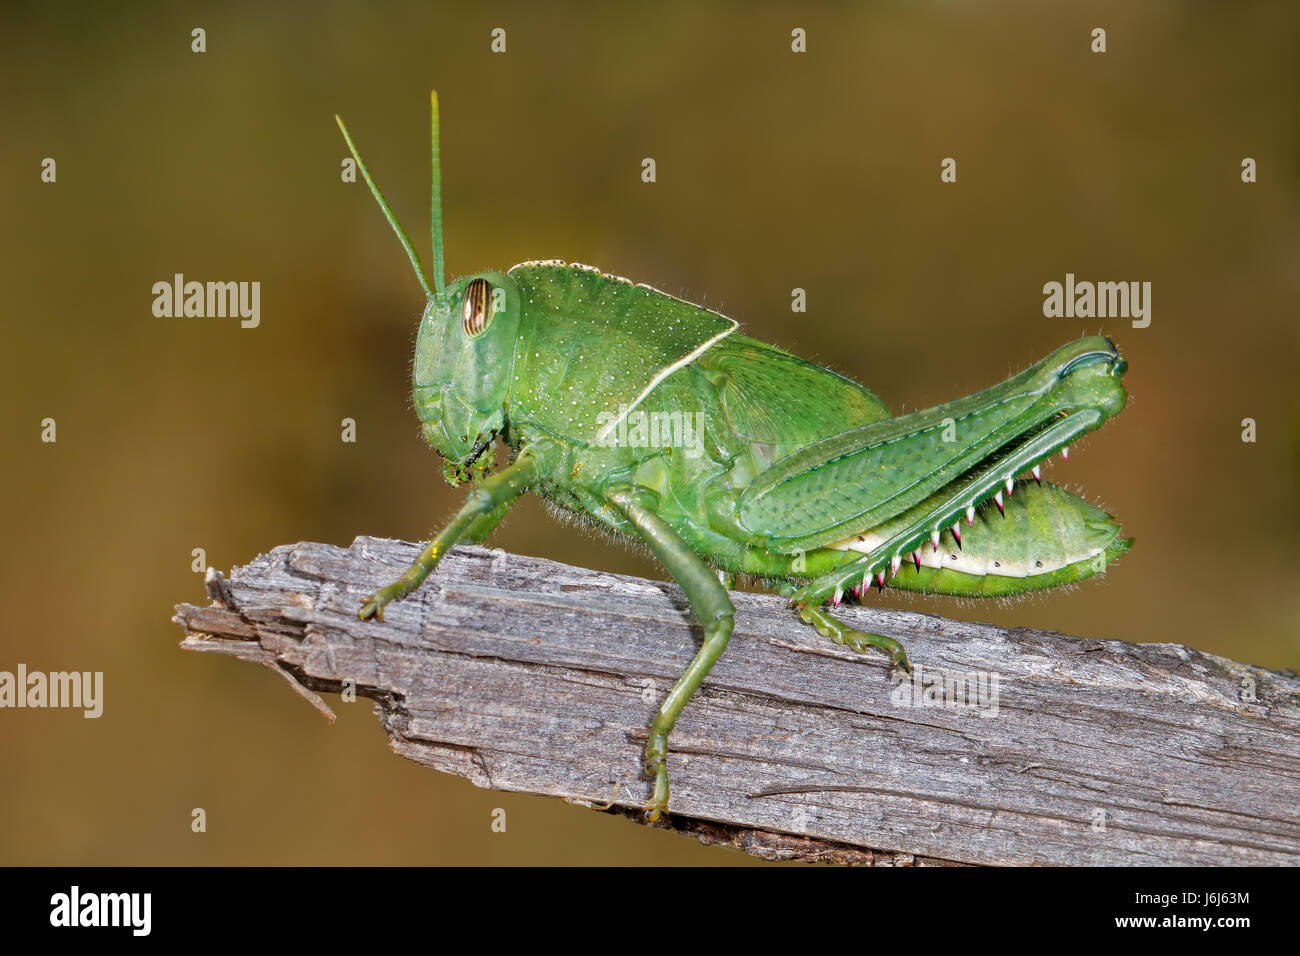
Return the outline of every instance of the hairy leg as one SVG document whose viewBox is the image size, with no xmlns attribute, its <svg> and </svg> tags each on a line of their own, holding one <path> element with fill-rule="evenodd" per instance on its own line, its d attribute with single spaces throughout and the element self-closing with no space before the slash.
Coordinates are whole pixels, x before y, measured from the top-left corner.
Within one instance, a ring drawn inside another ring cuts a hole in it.
<svg viewBox="0 0 1300 956">
<path fill-rule="evenodd" d="M 647 499 L 628 486 L 609 490 L 606 498 L 629 520 L 657 558 L 682 588 L 704 630 L 704 640 L 702 646 L 661 704 L 652 720 L 645 755 L 645 771 L 655 779 L 653 794 L 645 808 L 648 818 L 654 821 L 667 809 L 670 791 L 666 763 L 668 736 L 683 710 L 727 645 L 733 628 L 734 608 L 718 576 L 647 503 Z"/>
</svg>

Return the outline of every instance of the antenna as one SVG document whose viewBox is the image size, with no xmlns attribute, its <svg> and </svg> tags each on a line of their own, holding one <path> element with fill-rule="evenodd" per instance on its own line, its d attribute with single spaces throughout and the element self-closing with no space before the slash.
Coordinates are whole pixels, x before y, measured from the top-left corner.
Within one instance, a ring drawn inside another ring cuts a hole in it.
<svg viewBox="0 0 1300 956">
<path fill-rule="evenodd" d="M 440 128 L 438 100 L 436 90 L 430 94 L 431 115 L 431 223 L 434 263 L 434 279 L 437 290 L 441 292 L 444 287 L 444 255 L 442 225 L 440 156 Z"/>
<path fill-rule="evenodd" d="M 409 238 L 399 223 L 370 174 L 341 118 L 336 114 L 335 118 L 351 153 L 362 173 L 364 179 L 386 218 L 401 242 L 410 260 L 421 286 L 428 298 L 433 295 L 417 254 Z M 440 237 L 440 225 L 435 219 L 435 234 L 436 238 L 435 253 L 438 270 L 438 288 L 441 292 L 442 256 Z M 434 108 L 435 124 L 435 144 L 434 149 L 435 171 L 434 177 L 436 194 L 438 178 L 437 170 L 436 99 Z"/>
</svg>

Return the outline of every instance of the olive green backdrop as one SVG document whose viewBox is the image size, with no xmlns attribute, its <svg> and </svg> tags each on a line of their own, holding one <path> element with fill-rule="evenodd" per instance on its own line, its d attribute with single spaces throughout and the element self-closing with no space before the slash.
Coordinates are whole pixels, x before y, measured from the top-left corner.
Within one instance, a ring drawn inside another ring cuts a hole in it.
<svg viewBox="0 0 1300 956">
<path fill-rule="evenodd" d="M 1131 363 L 1126 413 L 1047 472 L 1115 511 L 1138 543 L 1103 581 L 1005 606 L 903 598 L 883 600 L 954 616 L 1135 641 L 1176 641 L 1271 668 L 1297 665 L 1300 435 L 1296 301 L 1300 285 L 1300 6 L 1291 3 L 918 3 L 846 5 L 427 4 L 6 5 L 0 16 L 0 274 L 3 278 L 3 526 L 0 670 L 104 670 L 105 714 L 97 721 L 66 711 L 0 711 L 0 863 L 744 862 L 746 858 L 551 800 L 486 792 L 392 756 L 368 702 L 342 706 L 334 727 L 260 667 L 179 652 L 171 605 L 204 598 L 192 548 L 223 570 L 283 542 L 426 536 L 457 504 L 409 409 L 407 374 L 421 298 L 405 258 L 362 184 L 341 183 L 338 111 L 428 261 L 428 89 L 440 90 L 448 275 L 552 256 L 596 265 L 738 317 L 748 331 L 865 382 L 900 412 L 990 385 L 1080 333 L 1110 333 Z M 178 273 L 193 279 L 261 281 L 261 327 L 244 331 L 234 319 L 155 319 L 151 286 Z M 649 562 L 550 522 L 536 502 L 522 504 L 494 543 L 567 562 L 663 577 Z M 1152 322 L 1044 318 L 1042 286 L 1070 272 L 1085 280 L 1152 281 Z M 1107 29 L 1108 53 L 1090 53 L 1092 27 Z M 507 53 L 489 52 L 491 28 L 507 30 Z M 808 313 L 790 312 L 792 288 L 807 289 Z M 940 183 L 942 158 L 957 159 L 957 183 Z M 642 158 L 656 158 L 658 183 L 640 182 Z M 340 442 L 342 418 L 357 420 L 357 444 Z M 790 52 L 792 28 L 806 29 L 808 53 Z M 1258 183 L 1241 183 L 1241 160 L 1258 161 Z M 190 52 L 192 28 L 207 30 L 207 53 Z M 40 182 L 42 158 L 57 160 L 57 183 Z M 190 832 L 192 808 L 207 810 L 207 833 Z M 507 809 L 507 833 L 490 831 L 492 808 Z M 57 444 L 39 439 L 45 417 L 57 420 Z M 1258 421 L 1258 442 L 1240 441 L 1245 417 Z"/>
</svg>

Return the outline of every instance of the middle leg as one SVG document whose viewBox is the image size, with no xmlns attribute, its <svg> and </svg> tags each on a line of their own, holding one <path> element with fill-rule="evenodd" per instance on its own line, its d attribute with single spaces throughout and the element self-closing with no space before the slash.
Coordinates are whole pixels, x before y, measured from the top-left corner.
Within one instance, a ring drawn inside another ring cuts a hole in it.
<svg viewBox="0 0 1300 956">
<path fill-rule="evenodd" d="M 655 821 L 667 808 L 670 793 L 666 762 L 668 736 L 685 707 L 728 644 L 733 628 L 734 608 L 718 576 L 647 503 L 645 499 L 629 486 L 609 490 L 606 498 L 629 520 L 657 558 L 682 588 L 704 630 L 704 643 L 661 704 L 652 721 L 645 753 L 645 771 L 655 779 L 653 794 L 645 808 L 648 818 Z"/>
</svg>

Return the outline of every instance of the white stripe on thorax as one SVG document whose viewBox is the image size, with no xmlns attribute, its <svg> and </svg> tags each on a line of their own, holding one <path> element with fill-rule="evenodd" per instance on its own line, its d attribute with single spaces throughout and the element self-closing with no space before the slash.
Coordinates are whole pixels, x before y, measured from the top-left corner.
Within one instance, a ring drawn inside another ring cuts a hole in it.
<svg viewBox="0 0 1300 956">
<path fill-rule="evenodd" d="M 632 403 L 626 406 L 618 417 L 606 425 L 596 436 L 596 441 L 604 441 L 607 437 L 648 395 L 660 383 L 671 374 L 691 363 L 709 349 L 738 328 L 739 323 L 732 319 L 725 319 L 732 323 L 730 327 L 719 333 L 676 362 L 659 371 Z"/>
</svg>

